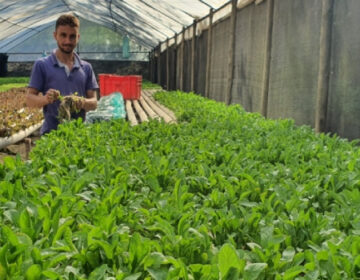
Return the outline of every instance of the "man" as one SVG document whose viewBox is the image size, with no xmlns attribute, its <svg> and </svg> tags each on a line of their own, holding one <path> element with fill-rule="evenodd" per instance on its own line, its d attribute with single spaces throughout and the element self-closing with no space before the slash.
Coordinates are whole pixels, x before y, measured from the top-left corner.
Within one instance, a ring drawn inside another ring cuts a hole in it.
<svg viewBox="0 0 360 280">
<path fill-rule="evenodd" d="M 78 19 L 72 15 L 66 14 L 59 17 L 56 22 L 55 30 L 53 36 L 57 43 L 58 48 L 49 56 L 39 59 L 34 63 L 27 92 L 26 101 L 28 107 L 43 108 L 44 118 L 44 122 L 40 131 L 41 135 L 48 133 L 52 130 L 57 128 L 59 123 L 58 114 L 58 109 L 60 104 L 59 95 L 65 96 L 76 94 L 84 98 L 79 98 L 76 104 L 79 113 L 72 114 L 72 118 L 77 118 L 82 117 L 83 121 L 87 111 L 96 109 L 97 105 L 96 90 L 98 86 L 94 73 L 90 64 L 80 59 L 74 50 L 80 38 L 79 29 L 80 24 Z"/>
</svg>

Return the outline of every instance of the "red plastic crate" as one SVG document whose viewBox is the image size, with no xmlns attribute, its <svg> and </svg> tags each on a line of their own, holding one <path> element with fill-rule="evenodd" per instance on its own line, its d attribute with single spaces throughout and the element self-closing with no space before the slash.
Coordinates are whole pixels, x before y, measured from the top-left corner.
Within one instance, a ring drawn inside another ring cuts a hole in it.
<svg viewBox="0 0 360 280">
<path fill-rule="evenodd" d="M 110 94 L 114 92 L 121 92 L 125 100 L 130 99 L 139 99 L 141 95 L 142 76 L 138 75 L 130 75 L 124 76 L 108 74 L 99 74 L 100 96 L 105 96 Z"/>
</svg>

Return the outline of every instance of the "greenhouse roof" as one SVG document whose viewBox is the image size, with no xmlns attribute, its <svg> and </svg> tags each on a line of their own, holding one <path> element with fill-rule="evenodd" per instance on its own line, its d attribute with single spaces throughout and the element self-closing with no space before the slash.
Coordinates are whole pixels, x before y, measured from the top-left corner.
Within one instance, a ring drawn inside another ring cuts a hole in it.
<svg viewBox="0 0 360 280">
<path fill-rule="evenodd" d="M 0 0 L 0 53 L 7 52 L 21 43 L 25 40 L 39 33 L 53 24 L 59 16 L 64 13 L 72 13 L 79 17 L 107 27 L 117 32 L 127 35 L 141 45 L 151 48 L 180 32 L 183 28 L 192 24 L 195 19 L 200 19 L 209 14 L 211 9 L 216 10 L 230 1 L 228 0 L 70 0 Z M 239 2 L 250 1 L 248 0 L 239 0 Z"/>
</svg>

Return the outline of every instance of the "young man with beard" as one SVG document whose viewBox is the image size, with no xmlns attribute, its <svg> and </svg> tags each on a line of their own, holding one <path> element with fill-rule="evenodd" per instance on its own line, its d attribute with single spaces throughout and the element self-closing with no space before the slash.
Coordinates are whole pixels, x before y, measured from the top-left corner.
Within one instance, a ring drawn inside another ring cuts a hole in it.
<svg viewBox="0 0 360 280">
<path fill-rule="evenodd" d="M 63 96 L 72 95 L 77 93 L 78 98 L 75 105 L 79 112 L 71 115 L 72 119 L 82 117 L 83 121 L 87 111 L 96 109 L 97 105 L 96 90 L 98 86 L 92 67 L 89 63 L 82 60 L 79 57 L 74 51 L 80 38 L 79 30 L 80 24 L 79 20 L 75 16 L 68 14 L 60 16 L 57 20 L 53 35 L 58 47 L 51 55 L 39 59 L 34 63 L 27 92 L 26 102 L 29 107 L 34 107 L 43 108 L 44 118 L 44 122 L 40 131 L 41 135 L 48 133 L 52 130 L 57 128 L 59 123 L 58 114 L 58 109 L 60 104 L 59 95 Z"/>
</svg>

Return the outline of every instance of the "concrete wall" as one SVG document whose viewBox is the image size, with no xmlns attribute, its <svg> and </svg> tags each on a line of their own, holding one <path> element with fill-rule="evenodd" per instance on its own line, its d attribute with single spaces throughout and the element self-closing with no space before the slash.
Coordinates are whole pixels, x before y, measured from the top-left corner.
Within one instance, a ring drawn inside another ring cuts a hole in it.
<svg viewBox="0 0 360 280">
<path fill-rule="evenodd" d="M 30 76 L 31 71 L 33 63 L 34 62 L 8 62 L 7 65 L 7 76 L 10 77 L 25 77 Z"/>
</svg>

